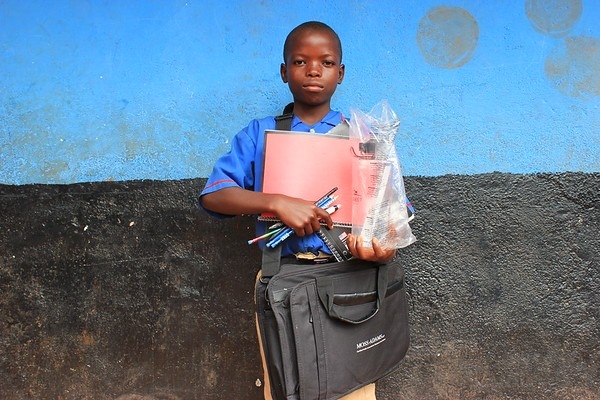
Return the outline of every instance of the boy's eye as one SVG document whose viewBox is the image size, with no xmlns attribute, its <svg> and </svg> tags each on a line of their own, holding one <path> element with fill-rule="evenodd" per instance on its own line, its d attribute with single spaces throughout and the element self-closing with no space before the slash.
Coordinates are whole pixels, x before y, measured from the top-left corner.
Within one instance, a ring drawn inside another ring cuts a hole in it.
<svg viewBox="0 0 600 400">
<path fill-rule="evenodd" d="M 294 60 L 293 64 L 296 65 L 301 65 L 305 64 L 305 61 L 303 60 Z"/>
<path fill-rule="evenodd" d="M 335 64 L 335 62 L 334 61 L 326 60 L 328 61 L 324 61 L 323 64 L 323 65 L 328 66 L 334 66 Z"/>
</svg>

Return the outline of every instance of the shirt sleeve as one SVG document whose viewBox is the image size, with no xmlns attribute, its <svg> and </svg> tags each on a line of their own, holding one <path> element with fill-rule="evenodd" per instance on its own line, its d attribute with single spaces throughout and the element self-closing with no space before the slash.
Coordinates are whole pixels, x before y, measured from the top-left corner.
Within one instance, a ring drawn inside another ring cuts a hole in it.
<svg viewBox="0 0 600 400">
<path fill-rule="evenodd" d="M 204 188 L 200 194 L 200 198 L 205 195 L 229 187 L 238 187 L 250 190 L 254 190 L 256 181 L 255 174 L 255 159 L 257 152 L 257 136 L 262 127 L 258 120 L 252 120 L 250 124 L 234 136 L 230 150 L 219 158 L 216 162 Z M 200 206 L 211 215 L 218 217 L 229 217 L 229 215 L 214 212 L 203 207 L 200 200 Z"/>
</svg>

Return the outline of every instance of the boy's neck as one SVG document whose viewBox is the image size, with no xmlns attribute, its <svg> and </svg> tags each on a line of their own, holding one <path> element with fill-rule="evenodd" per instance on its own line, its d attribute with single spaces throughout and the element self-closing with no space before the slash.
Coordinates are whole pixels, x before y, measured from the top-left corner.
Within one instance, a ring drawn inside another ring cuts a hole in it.
<svg viewBox="0 0 600 400">
<path fill-rule="evenodd" d="M 314 107 L 312 107 L 296 103 L 294 105 L 294 115 L 306 124 L 310 126 L 315 124 L 319 122 L 331 111 L 330 104 L 325 104 Z"/>
</svg>

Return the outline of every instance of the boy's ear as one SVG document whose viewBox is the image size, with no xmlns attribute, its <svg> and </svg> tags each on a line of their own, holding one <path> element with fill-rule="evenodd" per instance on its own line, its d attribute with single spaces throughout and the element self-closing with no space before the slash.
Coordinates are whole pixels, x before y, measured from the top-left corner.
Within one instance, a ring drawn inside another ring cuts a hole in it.
<svg viewBox="0 0 600 400">
<path fill-rule="evenodd" d="M 337 83 L 340 84 L 342 83 L 345 73 L 345 66 L 344 64 L 340 64 L 338 80 Z"/>
<path fill-rule="evenodd" d="M 287 68 L 284 62 L 280 66 L 280 72 L 281 78 L 284 83 L 286 83 L 288 82 L 287 75 Z"/>
</svg>

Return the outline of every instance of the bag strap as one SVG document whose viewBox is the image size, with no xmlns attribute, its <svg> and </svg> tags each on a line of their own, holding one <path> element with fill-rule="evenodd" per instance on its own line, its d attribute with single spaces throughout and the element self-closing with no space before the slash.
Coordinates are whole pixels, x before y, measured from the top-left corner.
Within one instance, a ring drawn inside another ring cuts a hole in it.
<svg viewBox="0 0 600 400">
<path fill-rule="evenodd" d="M 280 268 L 281 250 L 281 246 L 277 246 L 272 248 L 265 246 L 263 250 L 262 259 L 261 276 L 260 280 L 264 283 L 268 281 L 273 276 L 279 272 Z M 276 116 L 275 119 L 276 124 L 275 129 L 278 130 L 284 130 L 291 131 L 291 124 L 293 117 L 293 110 L 294 102 L 288 104 L 284 107 L 282 115 Z"/>
<path fill-rule="evenodd" d="M 281 253 L 282 249 L 281 246 L 277 246 L 274 248 L 272 248 L 265 246 L 263 250 L 262 256 L 261 279 L 260 277 L 261 282 L 265 283 L 269 281 L 269 279 L 278 273 L 280 269 L 281 261 Z"/>
<path fill-rule="evenodd" d="M 291 124 L 293 117 L 293 109 L 294 103 L 292 102 L 285 106 L 282 115 L 275 117 L 276 125 L 275 130 L 282 130 L 291 131 Z"/>
</svg>

